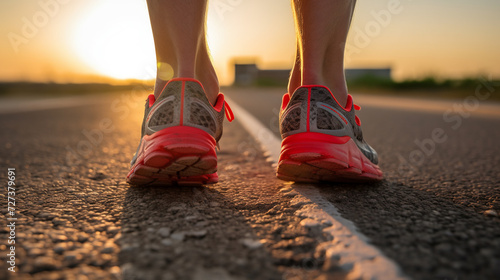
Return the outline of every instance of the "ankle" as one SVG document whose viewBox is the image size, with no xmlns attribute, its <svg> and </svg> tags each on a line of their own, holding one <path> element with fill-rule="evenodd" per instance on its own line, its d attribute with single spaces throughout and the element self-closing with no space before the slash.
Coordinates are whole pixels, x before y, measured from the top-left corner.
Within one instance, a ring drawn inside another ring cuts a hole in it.
<svg viewBox="0 0 500 280">
<path fill-rule="evenodd" d="M 218 80 L 215 74 L 213 75 L 206 75 L 206 77 L 199 77 L 198 79 L 203 86 L 208 100 L 209 100 L 212 105 L 215 105 L 219 91 L 219 85 Z"/>
<path fill-rule="evenodd" d="M 341 106 L 345 108 L 347 101 L 348 92 L 345 80 L 344 80 L 340 82 L 330 83 L 325 83 L 324 85 L 329 88 L 332 93 L 337 101 Z"/>
<path fill-rule="evenodd" d="M 153 93 L 156 99 L 157 98 L 160 96 L 161 92 L 165 86 L 168 82 L 168 80 L 164 80 L 158 77 L 158 74 L 155 82 L 154 91 Z"/>
<path fill-rule="evenodd" d="M 206 95 L 209 101 L 213 104 L 215 104 L 219 91 L 219 85 L 217 76 L 214 69 L 210 64 L 210 67 L 196 68 L 200 69 L 196 75 L 185 71 L 184 72 L 180 71 L 175 74 L 168 77 L 161 76 L 159 71 L 155 82 L 154 91 L 154 95 L 157 99 L 164 88 L 168 83 L 170 79 L 177 78 L 192 78 L 198 80 L 203 86 Z M 204 68 L 204 71 L 200 70 Z"/>
<path fill-rule="evenodd" d="M 197 62 L 195 74 L 195 78 L 200 81 L 203 86 L 205 90 L 206 96 L 213 106 L 217 99 L 219 92 L 219 83 L 216 72 L 211 61 L 207 50 L 203 51 L 197 59 Z"/>
<path fill-rule="evenodd" d="M 301 82 L 302 77 L 301 70 L 301 63 L 300 56 L 298 53 L 295 60 L 295 62 L 291 71 L 287 88 L 290 95 L 299 87 L 302 85 Z"/>
</svg>

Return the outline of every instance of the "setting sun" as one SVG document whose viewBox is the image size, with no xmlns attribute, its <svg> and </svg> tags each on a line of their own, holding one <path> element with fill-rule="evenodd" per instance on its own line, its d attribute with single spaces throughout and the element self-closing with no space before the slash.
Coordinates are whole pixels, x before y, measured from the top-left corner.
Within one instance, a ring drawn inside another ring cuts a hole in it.
<svg viewBox="0 0 500 280">
<path fill-rule="evenodd" d="M 73 46 L 77 55 L 87 64 L 100 74 L 118 79 L 153 79 L 156 73 L 155 64 L 154 47 L 147 10 L 146 3 L 141 1 L 131 1 L 124 4 L 117 0 L 98 2 L 96 7 L 88 13 L 82 16 L 74 30 Z"/>
</svg>

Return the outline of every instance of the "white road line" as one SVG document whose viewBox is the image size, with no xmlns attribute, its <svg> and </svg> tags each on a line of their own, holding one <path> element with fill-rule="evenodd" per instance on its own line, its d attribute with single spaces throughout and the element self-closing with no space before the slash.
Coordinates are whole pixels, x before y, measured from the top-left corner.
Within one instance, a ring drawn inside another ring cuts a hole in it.
<svg viewBox="0 0 500 280">
<path fill-rule="evenodd" d="M 340 266 L 348 272 L 346 279 L 408 279 L 402 272 L 396 263 L 389 259 L 376 247 L 367 243 L 369 239 L 358 231 L 352 222 L 342 217 L 334 205 L 324 198 L 315 186 L 301 184 L 289 185 L 288 189 L 284 188 L 282 192 L 292 192 L 296 193 L 290 204 L 301 206 L 295 214 L 303 219 L 301 223 L 306 227 L 323 226 L 323 233 L 331 237 L 331 241 L 323 242 L 317 246 L 316 251 L 325 252 L 326 265 Z M 252 115 L 233 101 L 228 100 L 232 107 L 236 118 L 243 126 L 260 144 L 265 152 L 269 153 L 269 160 L 276 164 L 279 158 L 281 141 L 267 128 Z"/>
<path fill-rule="evenodd" d="M 102 103 L 103 99 L 98 96 L 72 96 L 70 97 L 47 98 L 41 99 L 0 99 L 0 114 L 5 114 L 25 112 L 45 110 L 72 107 L 91 105 Z"/>
<path fill-rule="evenodd" d="M 237 119 L 243 126 L 260 144 L 264 151 L 270 153 L 268 158 L 274 162 L 272 163 L 277 163 L 279 158 L 280 152 L 281 140 L 274 136 L 274 134 L 268 129 L 259 121 L 251 114 L 245 110 L 236 103 L 230 99 L 226 97 L 227 100 L 231 107 L 235 109 L 235 116 L 238 115 Z"/>
</svg>

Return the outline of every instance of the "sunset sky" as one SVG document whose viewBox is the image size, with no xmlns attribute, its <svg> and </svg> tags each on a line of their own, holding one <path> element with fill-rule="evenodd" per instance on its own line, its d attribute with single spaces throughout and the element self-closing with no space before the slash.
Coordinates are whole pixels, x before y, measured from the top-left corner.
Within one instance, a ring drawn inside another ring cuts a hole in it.
<svg viewBox="0 0 500 280">
<path fill-rule="evenodd" d="M 105 81 L 109 78 L 126 79 L 152 79 L 155 74 L 155 62 L 154 49 L 145 0 L 60 0 L 20 1 L 8 0 L 0 2 L 1 33 L 0 48 L 0 80 L 6 81 L 19 80 L 67 82 Z M 346 67 L 392 67 L 395 79 L 415 78 L 431 75 L 442 77 L 459 77 L 479 75 L 489 75 L 500 78 L 500 0 L 414 0 L 368 0 L 358 2 L 348 41 L 346 61 Z M 289 0 L 211 0 L 209 5 L 208 32 L 209 44 L 222 85 L 232 83 L 233 76 L 231 64 L 234 57 L 246 61 L 256 60 L 262 68 L 290 68 L 294 55 L 295 42 L 293 21 Z M 397 9 L 389 9 L 390 3 L 400 2 Z M 381 17 L 382 13 L 391 17 Z"/>
</svg>

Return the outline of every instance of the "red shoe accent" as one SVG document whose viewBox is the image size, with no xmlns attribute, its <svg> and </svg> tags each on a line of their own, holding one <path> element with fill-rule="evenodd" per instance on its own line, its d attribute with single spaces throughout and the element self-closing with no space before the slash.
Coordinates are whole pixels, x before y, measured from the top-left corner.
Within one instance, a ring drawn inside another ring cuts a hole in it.
<svg viewBox="0 0 500 280">
<path fill-rule="evenodd" d="M 290 100 L 290 95 L 291 94 L 287 93 L 283 95 L 282 102 L 282 108 L 280 109 L 284 110 L 285 110 L 285 109 L 288 104 Z"/>
<path fill-rule="evenodd" d="M 183 126 L 184 112 L 184 108 L 185 90 L 185 80 L 182 80 L 181 94 L 180 103 L 180 112 L 179 125 L 182 126 Z"/>
<path fill-rule="evenodd" d="M 225 97 L 223 93 L 219 93 L 216 100 L 215 105 L 212 107 L 218 112 L 220 112 L 221 111 L 223 106 L 225 102 Z"/>
<path fill-rule="evenodd" d="M 339 113 L 334 109 L 332 107 L 322 104 L 320 105 L 331 110 L 337 114 L 344 122 L 347 126 L 348 123 L 344 116 Z"/>
<path fill-rule="evenodd" d="M 307 119 L 306 126 L 307 132 L 310 132 L 310 111 L 311 105 L 310 107 L 311 97 L 311 87 L 308 88 L 308 92 L 307 109 Z"/>
<path fill-rule="evenodd" d="M 149 136 L 147 135 L 143 137 L 137 160 L 127 176 L 127 182 L 133 185 L 170 185 L 174 184 L 187 185 L 198 185 L 214 183 L 218 182 L 217 169 L 217 156 L 215 151 L 216 143 L 215 139 L 208 133 L 200 129 L 187 126 L 176 126 L 174 127 L 166 128 Z"/>
<path fill-rule="evenodd" d="M 282 142 L 281 152 L 278 165 L 277 178 L 288 181 L 305 182 L 319 182 L 323 181 L 336 182 L 368 182 L 379 181 L 383 179 L 383 175 L 378 166 L 374 164 L 367 158 L 362 153 L 351 138 L 348 136 L 339 137 L 320 133 L 306 132 L 287 136 Z"/>
<path fill-rule="evenodd" d="M 154 95 L 155 94 L 150 94 L 148 97 L 148 102 L 149 108 L 155 103 L 156 99 Z"/>
<path fill-rule="evenodd" d="M 226 105 L 225 108 L 225 115 L 229 122 L 232 122 L 234 119 L 234 115 L 229 105 L 225 99 L 225 97 L 223 93 L 219 93 L 217 97 L 215 105 L 212 107 L 218 112 L 220 112 L 221 111 L 223 106 Z"/>
<path fill-rule="evenodd" d="M 361 126 L 361 122 L 358 116 L 356 114 L 355 117 L 355 121 L 358 126 Z M 355 104 L 354 105 L 354 109 L 358 111 L 362 109 L 361 108 L 359 105 Z"/>
</svg>

